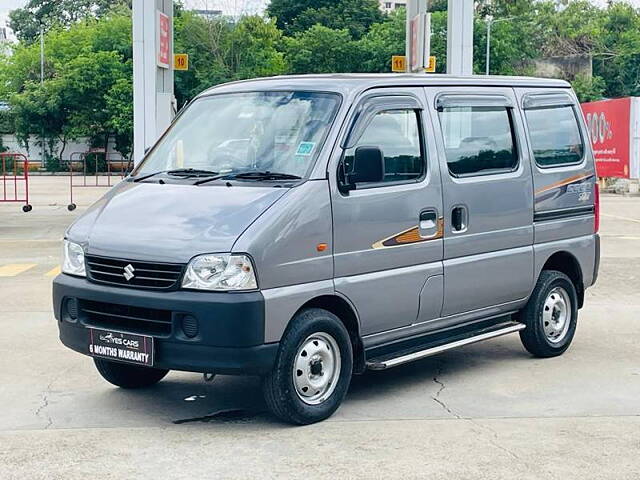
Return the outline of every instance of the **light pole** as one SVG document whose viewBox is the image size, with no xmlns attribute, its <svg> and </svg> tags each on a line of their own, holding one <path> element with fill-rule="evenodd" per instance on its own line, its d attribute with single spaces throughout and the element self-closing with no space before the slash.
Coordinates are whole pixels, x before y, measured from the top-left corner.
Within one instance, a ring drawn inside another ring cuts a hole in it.
<svg viewBox="0 0 640 480">
<path fill-rule="evenodd" d="M 40 81 L 41 89 L 43 88 L 44 80 L 44 37 L 43 26 L 40 22 Z M 46 166 L 45 165 L 45 150 L 44 127 L 44 122 L 41 128 L 41 158 L 40 162 L 42 167 Z"/>
<path fill-rule="evenodd" d="M 493 18 L 490 14 L 486 18 L 487 28 L 486 51 L 485 71 L 485 75 L 490 75 L 490 43 L 491 29 Z"/>
<path fill-rule="evenodd" d="M 490 60 L 491 38 L 491 29 L 493 24 L 505 21 L 511 20 L 516 17 L 510 17 L 494 20 L 492 15 L 488 15 L 485 20 L 487 24 L 487 29 L 486 52 L 486 56 L 485 75 L 490 75 Z"/>
</svg>

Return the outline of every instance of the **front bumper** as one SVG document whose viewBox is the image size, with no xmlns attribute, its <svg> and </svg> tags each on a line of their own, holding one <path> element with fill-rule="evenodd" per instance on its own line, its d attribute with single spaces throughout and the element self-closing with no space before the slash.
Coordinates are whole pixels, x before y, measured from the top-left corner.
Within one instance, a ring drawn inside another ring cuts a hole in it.
<svg viewBox="0 0 640 480">
<path fill-rule="evenodd" d="M 153 336 L 155 348 L 155 367 L 176 370 L 230 374 L 260 375 L 269 372 L 274 363 L 279 343 L 264 344 L 264 298 L 260 292 L 237 293 L 181 291 L 155 291 L 99 285 L 82 278 L 61 274 L 53 281 L 53 304 L 55 317 L 58 322 L 61 341 L 68 347 L 88 356 L 88 327 L 110 329 Z M 145 331 L 145 321 L 136 321 L 134 326 L 105 324 L 110 318 L 108 313 L 94 315 L 85 311 L 82 307 L 87 301 L 95 305 L 137 308 L 163 312 L 167 320 L 163 331 Z M 187 316 L 197 321 L 197 333 L 192 337 L 187 336 L 181 322 Z M 70 317 L 66 305 L 67 299 L 78 299 L 78 306 L 75 320 Z"/>
</svg>

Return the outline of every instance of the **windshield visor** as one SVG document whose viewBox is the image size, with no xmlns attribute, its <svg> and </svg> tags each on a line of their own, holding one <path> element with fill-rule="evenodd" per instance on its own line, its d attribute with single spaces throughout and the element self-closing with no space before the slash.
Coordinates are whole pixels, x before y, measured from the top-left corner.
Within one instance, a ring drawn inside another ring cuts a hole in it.
<svg viewBox="0 0 640 480">
<path fill-rule="evenodd" d="M 212 171 L 222 175 L 240 172 L 265 171 L 284 173 L 304 177 L 308 174 L 318 154 L 341 101 L 337 94 L 302 92 L 272 91 L 212 95 L 199 98 L 190 105 L 134 172 L 135 177 L 162 171 L 191 168 Z"/>
</svg>

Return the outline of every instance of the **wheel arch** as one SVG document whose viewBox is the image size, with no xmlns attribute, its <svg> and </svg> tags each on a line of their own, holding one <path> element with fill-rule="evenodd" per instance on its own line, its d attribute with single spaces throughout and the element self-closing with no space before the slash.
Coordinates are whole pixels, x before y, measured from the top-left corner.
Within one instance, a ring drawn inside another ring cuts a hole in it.
<svg viewBox="0 0 640 480">
<path fill-rule="evenodd" d="M 360 325 L 358 316 L 354 306 L 346 299 L 338 295 L 332 294 L 325 294 L 310 299 L 301 306 L 296 314 L 300 311 L 307 308 L 320 308 L 328 311 L 337 316 L 344 325 L 348 332 L 351 340 L 354 358 L 353 369 L 354 373 L 362 373 L 365 369 L 365 359 L 364 348 L 360 333 Z"/>
<path fill-rule="evenodd" d="M 568 251 L 562 250 L 563 251 L 558 251 L 549 256 L 538 273 L 538 278 L 543 270 L 554 270 L 562 272 L 570 278 L 575 287 L 578 298 L 578 308 L 582 308 L 584 301 L 584 285 L 582 268 L 576 257 Z"/>
</svg>

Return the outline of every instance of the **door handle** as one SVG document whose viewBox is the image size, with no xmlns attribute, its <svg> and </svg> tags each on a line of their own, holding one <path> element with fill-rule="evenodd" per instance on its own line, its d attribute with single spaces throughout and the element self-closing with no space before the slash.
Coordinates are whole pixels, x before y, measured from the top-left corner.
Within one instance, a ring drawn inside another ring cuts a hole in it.
<svg viewBox="0 0 640 480">
<path fill-rule="evenodd" d="M 420 212 L 419 219 L 419 233 L 421 238 L 433 238 L 437 236 L 440 232 L 439 224 L 438 213 L 436 209 L 425 209 Z"/>
<path fill-rule="evenodd" d="M 459 205 L 454 207 L 451 214 L 451 224 L 453 233 L 461 233 L 467 230 L 468 224 L 468 210 L 466 206 Z"/>
</svg>

